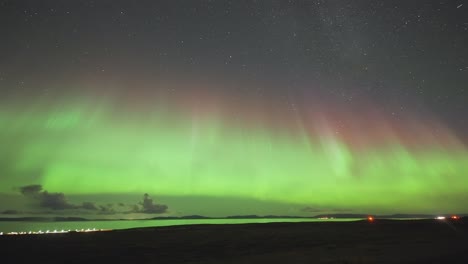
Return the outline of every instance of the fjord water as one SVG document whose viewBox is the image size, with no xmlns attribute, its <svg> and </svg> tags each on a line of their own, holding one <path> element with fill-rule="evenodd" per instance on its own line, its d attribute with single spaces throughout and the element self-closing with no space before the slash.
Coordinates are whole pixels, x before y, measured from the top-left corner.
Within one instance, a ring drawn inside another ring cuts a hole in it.
<svg viewBox="0 0 468 264">
<path fill-rule="evenodd" d="M 0 232 L 6 233 L 11 232 L 48 231 L 61 230 L 102 229 L 111 230 L 126 229 L 148 227 L 173 226 L 180 225 L 211 224 L 233 224 L 256 223 L 287 222 L 302 222 L 345 221 L 352 221 L 361 220 L 356 218 L 338 219 L 325 219 L 303 218 L 279 218 L 267 219 L 264 218 L 260 219 L 187 219 L 165 220 L 121 220 L 99 221 L 77 221 L 55 222 L 9 221 L 0 222 Z"/>
</svg>

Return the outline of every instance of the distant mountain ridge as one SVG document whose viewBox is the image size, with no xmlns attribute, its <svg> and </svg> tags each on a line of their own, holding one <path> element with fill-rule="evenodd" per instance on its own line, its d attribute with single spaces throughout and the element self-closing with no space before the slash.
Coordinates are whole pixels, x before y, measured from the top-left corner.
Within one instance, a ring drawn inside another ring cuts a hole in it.
<svg viewBox="0 0 468 264">
<path fill-rule="evenodd" d="M 319 214 L 321 215 L 316 215 L 312 217 L 315 218 L 322 218 L 326 217 L 331 218 L 366 218 L 371 215 L 375 217 L 376 218 L 434 218 L 438 215 L 424 214 L 398 214 L 384 215 L 364 214 Z M 464 215 L 466 214 L 461 214 Z"/>
<path fill-rule="evenodd" d="M 46 222 L 55 222 L 78 221 L 112 221 L 123 220 L 127 221 L 150 220 L 161 220 L 206 219 L 302 219 L 314 219 L 325 218 L 332 219 L 330 218 L 339 219 L 360 218 L 364 219 L 371 215 L 375 218 L 390 219 L 405 219 L 418 218 L 433 219 L 438 215 L 422 214 L 398 214 L 384 215 L 362 214 L 318 214 L 320 215 L 308 216 L 298 216 L 276 215 L 267 215 L 263 216 L 255 215 L 235 215 L 223 217 L 211 217 L 199 215 L 175 216 L 161 216 L 149 218 L 137 219 L 90 219 L 79 217 L 0 217 L 0 221 L 23 221 Z M 468 214 L 456 214 L 460 217 L 467 217 Z M 451 214 L 441 214 L 449 218 Z"/>
</svg>

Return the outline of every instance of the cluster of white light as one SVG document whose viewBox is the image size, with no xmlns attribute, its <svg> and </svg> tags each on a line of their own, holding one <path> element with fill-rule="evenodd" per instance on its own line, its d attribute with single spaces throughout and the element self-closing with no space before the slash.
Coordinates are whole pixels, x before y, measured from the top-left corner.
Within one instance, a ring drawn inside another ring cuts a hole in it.
<svg viewBox="0 0 468 264">
<path fill-rule="evenodd" d="M 460 218 L 460 217 L 456 215 L 453 215 L 449 217 L 443 216 L 438 216 L 434 219 L 440 220 L 444 220 L 448 219 L 455 220 L 459 220 Z"/>
<path fill-rule="evenodd" d="M 111 230 L 109 229 L 98 229 L 94 228 L 92 229 L 88 228 L 88 229 L 62 230 L 48 230 L 44 231 L 40 230 L 39 231 L 17 232 L 10 232 L 6 233 L 0 232 L 0 235 L 31 235 L 50 234 L 60 234 L 74 232 L 84 233 L 89 232 L 109 231 Z"/>
</svg>

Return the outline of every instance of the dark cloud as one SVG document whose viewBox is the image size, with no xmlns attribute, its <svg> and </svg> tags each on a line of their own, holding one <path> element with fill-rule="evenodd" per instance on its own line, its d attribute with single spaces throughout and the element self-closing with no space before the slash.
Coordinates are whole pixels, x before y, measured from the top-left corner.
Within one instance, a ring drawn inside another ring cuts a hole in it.
<svg viewBox="0 0 468 264">
<path fill-rule="evenodd" d="M 159 214 L 167 212 L 168 206 L 166 205 L 153 203 L 153 201 L 147 193 L 144 194 L 143 201 L 139 202 L 138 204 L 128 205 L 121 203 L 114 204 L 110 203 L 103 205 L 99 205 L 93 202 L 84 202 L 80 204 L 69 203 L 64 193 L 58 192 L 55 193 L 49 192 L 43 189 L 42 185 L 34 184 L 36 185 L 30 185 L 19 187 L 19 190 L 22 195 L 30 199 L 39 205 L 40 208 L 46 209 L 50 209 L 54 211 L 65 210 L 70 210 L 72 209 L 77 210 L 81 209 L 89 211 L 93 211 L 98 214 L 134 213 L 138 213 Z M 116 210 L 114 206 L 131 208 L 129 211 Z M 14 213 L 12 209 L 10 214 Z"/>
<path fill-rule="evenodd" d="M 1 214 L 5 214 L 12 215 L 21 214 L 21 212 L 16 210 L 5 210 L 0 213 Z"/>
<path fill-rule="evenodd" d="M 30 185 L 26 186 L 20 187 L 20 193 L 26 196 L 32 196 L 40 194 L 40 193 L 42 190 L 42 186 L 40 185 Z"/>
<path fill-rule="evenodd" d="M 135 205 L 131 205 L 131 211 L 128 213 L 133 213 L 135 212 L 140 213 L 141 211 L 140 206 L 136 204 Z"/>
<path fill-rule="evenodd" d="M 132 212 L 141 213 L 155 214 L 159 214 L 167 212 L 168 207 L 167 205 L 159 204 L 154 203 L 152 199 L 150 198 L 149 194 L 145 193 L 143 197 L 143 201 L 138 204 L 140 205 L 134 205 L 132 209 Z"/>
<path fill-rule="evenodd" d="M 109 204 L 105 205 L 100 205 L 99 208 L 100 212 L 98 213 L 103 214 L 115 214 L 116 212 L 113 207 L 113 204 Z"/>
<path fill-rule="evenodd" d="M 94 203 L 90 202 L 83 202 L 81 206 L 81 208 L 88 210 L 98 210 L 98 208 Z"/>
<path fill-rule="evenodd" d="M 43 191 L 39 197 L 40 197 L 40 203 L 41 207 L 48 208 L 55 210 L 73 209 L 77 209 L 81 207 L 74 205 L 68 202 L 64 194 L 65 193 L 48 193 L 47 191 Z"/>
<path fill-rule="evenodd" d="M 39 207 L 46 208 L 56 210 L 75 209 L 80 208 L 80 206 L 74 205 L 68 202 L 64 194 L 62 193 L 50 193 L 44 190 L 41 185 L 29 185 L 20 187 L 20 193 L 27 197 L 35 200 L 39 202 Z"/>
<path fill-rule="evenodd" d="M 26 185 L 28 186 L 23 186 L 19 188 L 21 194 L 25 196 L 38 202 L 40 207 L 55 210 L 77 209 L 94 210 L 98 210 L 98 207 L 94 203 L 90 202 L 85 202 L 80 205 L 76 205 L 68 202 L 64 193 L 56 192 L 58 193 L 51 193 L 43 189 L 42 185 Z"/>
</svg>

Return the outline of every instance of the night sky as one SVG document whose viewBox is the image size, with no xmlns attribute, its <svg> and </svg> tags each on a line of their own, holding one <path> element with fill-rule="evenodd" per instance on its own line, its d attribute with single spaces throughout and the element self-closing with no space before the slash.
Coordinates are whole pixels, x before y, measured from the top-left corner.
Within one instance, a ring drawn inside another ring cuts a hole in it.
<svg viewBox="0 0 468 264">
<path fill-rule="evenodd" d="M 319 0 L 307 1 L 153 1 L 37 1 L 1 0 L 0 8 L 0 216 L 40 214 L 121 217 L 145 217 L 149 215 L 198 215 L 217 216 L 246 214 L 309 215 L 328 213 L 468 213 L 468 185 L 468 2 L 460 0 L 370 1 Z"/>
</svg>

